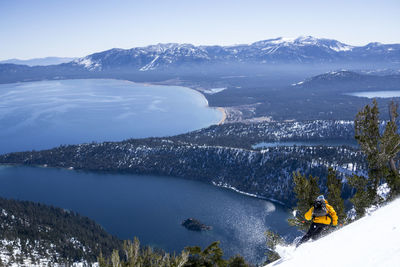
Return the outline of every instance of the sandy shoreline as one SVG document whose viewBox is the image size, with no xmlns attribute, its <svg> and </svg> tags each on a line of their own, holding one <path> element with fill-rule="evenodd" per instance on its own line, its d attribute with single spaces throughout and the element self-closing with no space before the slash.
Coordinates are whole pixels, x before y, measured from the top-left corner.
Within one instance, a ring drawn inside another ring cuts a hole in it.
<svg viewBox="0 0 400 267">
<path fill-rule="evenodd" d="M 217 107 L 216 109 L 220 111 L 221 113 L 222 111 L 223 116 L 221 120 L 219 121 L 217 125 L 220 125 L 224 123 L 227 117 L 227 114 L 225 109 L 221 107 Z"/>
</svg>

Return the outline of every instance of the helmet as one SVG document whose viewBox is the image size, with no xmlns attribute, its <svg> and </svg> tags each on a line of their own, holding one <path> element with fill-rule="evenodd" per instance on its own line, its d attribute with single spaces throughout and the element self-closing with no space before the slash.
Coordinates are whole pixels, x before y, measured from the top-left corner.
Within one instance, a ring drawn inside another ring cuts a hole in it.
<svg viewBox="0 0 400 267">
<path fill-rule="evenodd" d="M 325 200 L 324 195 L 319 195 L 321 196 L 318 196 L 316 200 L 318 201 L 319 200 Z"/>
</svg>

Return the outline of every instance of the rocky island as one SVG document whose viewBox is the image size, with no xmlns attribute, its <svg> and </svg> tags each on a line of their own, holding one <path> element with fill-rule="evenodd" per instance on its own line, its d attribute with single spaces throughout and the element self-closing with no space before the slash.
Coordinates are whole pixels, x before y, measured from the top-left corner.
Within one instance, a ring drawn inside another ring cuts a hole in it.
<svg viewBox="0 0 400 267">
<path fill-rule="evenodd" d="M 189 230 L 194 231 L 205 231 L 212 230 L 212 227 L 201 223 L 201 222 L 193 218 L 188 218 L 190 219 L 187 219 L 182 222 L 182 226 L 183 226 Z"/>
</svg>

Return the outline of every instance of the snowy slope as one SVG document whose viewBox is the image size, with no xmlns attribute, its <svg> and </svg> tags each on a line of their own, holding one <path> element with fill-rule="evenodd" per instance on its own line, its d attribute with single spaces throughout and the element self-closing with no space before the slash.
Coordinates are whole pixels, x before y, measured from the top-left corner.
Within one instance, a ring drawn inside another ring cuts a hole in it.
<svg viewBox="0 0 400 267">
<path fill-rule="evenodd" d="M 365 267 L 370 266 L 400 266 L 400 199 L 398 199 L 377 210 L 370 215 L 363 218 L 317 241 L 304 244 L 299 247 L 294 251 L 294 247 L 277 247 L 277 252 L 286 255 L 281 259 L 266 266 L 273 266 L 286 267 L 293 266 L 297 267 L 304 266 L 322 266 L 327 267 L 332 266 L 336 267 L 341 266 L 361 266 Z"/>
</svg>

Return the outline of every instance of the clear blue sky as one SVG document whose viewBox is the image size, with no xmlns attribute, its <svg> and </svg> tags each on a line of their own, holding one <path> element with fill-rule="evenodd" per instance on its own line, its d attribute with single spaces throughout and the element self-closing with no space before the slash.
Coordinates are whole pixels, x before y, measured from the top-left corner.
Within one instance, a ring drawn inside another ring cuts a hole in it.
<svg viewBox="0 0 400 267">
<path fill-rule="evenodd" d="M 400 43 L 400 0 L 263 0 L 134 0 L 128 1 L 112 0 L 0 0 L 0 60 L 12 58 L 30 58 L 50 56 L 82 56 L 116 47 L 129 48 L 157 43 L 174 42 L 181 43 L 229 45 L 243 43 L 249 43 L 260 40 L 278 37 L 296 37 L 302 35 L 335 39 L 353 45 L 363 45 L 373 41 L 385 43 Z"/>
</svg>

